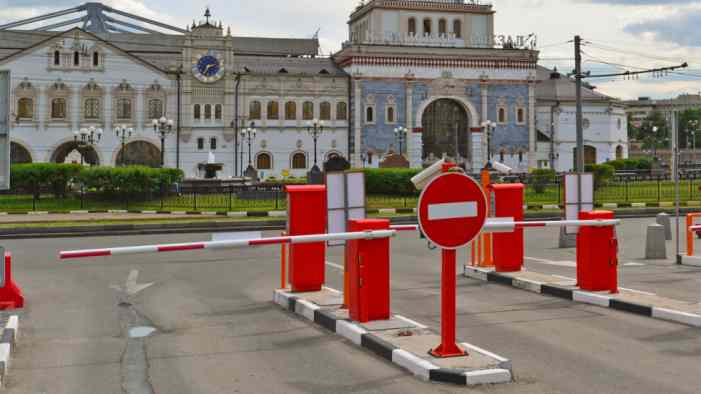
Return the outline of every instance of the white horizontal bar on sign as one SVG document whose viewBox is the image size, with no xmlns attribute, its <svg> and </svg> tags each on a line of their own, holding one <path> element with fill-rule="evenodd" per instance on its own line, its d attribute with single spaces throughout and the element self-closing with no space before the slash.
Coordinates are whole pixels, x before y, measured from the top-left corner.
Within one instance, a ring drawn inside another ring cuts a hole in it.
<svg viewBox="0 0 701 394">
<path fill-rule="evenodd" d="M 437 204 L 430 204 L 428 207 L 428 220 L 436 220 L 455 219 L 477 217 L 477 201 L 466 201 L 464 202 L 447 203 Z"/>
</svg>

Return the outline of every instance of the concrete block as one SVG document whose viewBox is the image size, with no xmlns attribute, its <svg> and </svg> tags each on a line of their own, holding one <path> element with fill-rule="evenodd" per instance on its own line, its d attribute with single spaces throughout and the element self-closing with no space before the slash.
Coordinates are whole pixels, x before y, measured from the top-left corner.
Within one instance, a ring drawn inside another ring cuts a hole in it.
<svg viewBox="0 0 701 394">
<path fill-rule="evenodd" d="M 701 201 L 687 201 L 686 205 L 689 207 L 697 207 L 701 206 Z"/>
<path fill-rule="evenodd" d="M 466 383 L 468 386 L 488 384 L 507 383 L 512 380 L 511 373 L 510 371 L 503 369 L 493 369 L 487 370 L 474 371 L 466 373 Z"/>
<path fill-rule="evenodd" d="M 404 368 L 409 371 L 415 376 L 425 381 L 429 381 L 430 370 L 439 368 L 426 360 L 422 359 L 411 353 L 401 349 L 395 349 L 392 354 L 392 362 Z"/>
<path fill-rule="evenodd" d="M 653 317 L 664 320 L 672 321 L 696 327 L 701 327 L 701 315 L 698 315 L 690 313 L 662 308 L 653 307 L 652 314 Z"/>
<path fill-rule="evenodd" d="M 604 203 L 602 206 L 602 208 L 607 209 L 616 209 L 618 208 L 618 204 L 616 203 Z"/>
<path fill-rule="evenodd" d="M 357 345 L 360 346 L 362 341 L 362 335 L 367 334 L 367 331 L 356 325 L 350 322 L 342 320 L 338 320 L 336 324 L 336 332 L 340 335 Z"/>
<path fill-rule="evenodd" d="M 656 217 L 656 223 L 663 226 L 665 230 L 665 239 L 668 241 L 672 240 L 672 232 L 670 216 L 666 213 L 659 213 Z"/>
<path fill-rule="evenodd" d="M 650 224 L 647 229 L 647 234 L 645 254 L 645 259 L 667 259 L 665 232 L 664 226 L 657 224 Z"/>
<path fill-rule="evenodd" d="M 659 207 L 665 207 L 669 208 L 674 207 L 674 202 L 660 202 L 659 205 Z"/>
<path fill-rule="evenodd" d="M 642 202 L 644 203 L 637 202 L 639 203 L 631 203 L 631 207 L 634 208 L 644 208 L 646 207 L 646 203 Z"/>
</svg>

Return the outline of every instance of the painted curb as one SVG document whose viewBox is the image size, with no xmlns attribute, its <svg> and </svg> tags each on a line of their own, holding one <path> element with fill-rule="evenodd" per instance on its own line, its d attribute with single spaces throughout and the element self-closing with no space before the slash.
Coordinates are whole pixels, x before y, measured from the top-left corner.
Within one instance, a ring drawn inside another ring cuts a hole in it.
<svg viewBox="0 0 701 394">
<path fill-rule="evenodd" d="M 480 268 L 468 266 L 464 266 L 464 276 L 473 279 L 505 285 L 520 289 L 564 299 L 575 302 L 613 309 L 638 315 L 682 324 L 694 327 L 701 327 L 701 315 L 634 303 L 617 299 L 607 293 L 596 293 L 549 284 L 541 284 L 540 289 L 536 286 L 536 282 L 515 278 L 497 273 L 489 269 Z M 524 282 L 532 282 L 527 284 Z"/>
<path fill-rule="evenodd" d="M 0 386 L 4 383 L 7 372 L 9 370 L 11 354 L 14 349 L 17 340 L 19 325 L 19 319 L 18 315 L 10 315 L 3 329 L 0 341 Z"/>
<path fill-rule="evenodd" d="M 488 384 L 507 383 L 512 381 L 512 365 L 510 360 L 468 343 L 460 343 L 465 348 L 492 358 L 498 361 L 498 368 L 473 371 L 441 368 L 428 360 L 423 359 L 410 352 L 404 350 L 369 332 L 351 321 L 339 318 L 332 313 L 310 302 L 296 297 L 280 289 L 273 291 L 273 302 L 286 310 L 301 316 L 347 339 L 356 345 L 362 347 L 378 356 L 399 366 L 421 380 L 471 386 Z M 400 316 L 398 318 L 411 322 L 411 320 Z M 417 327 L 426 327 L 422 325 L 417 323 Z"/>
</svg>

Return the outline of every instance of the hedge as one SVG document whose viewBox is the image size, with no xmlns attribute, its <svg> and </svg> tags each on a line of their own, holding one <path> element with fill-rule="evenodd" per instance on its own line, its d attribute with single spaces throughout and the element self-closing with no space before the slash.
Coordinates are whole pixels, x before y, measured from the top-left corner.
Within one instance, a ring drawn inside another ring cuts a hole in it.
<svg viewBox="0 0 701 394">
<path fill-rule="evenodd" d="M 65 197 L 70 184 L 80 184 L 87 190 L 105 194 L 119 194 L 144 195 L 148 193 L 159 191 L 162 185 L 170 185 L 183 179 L 184 175 L 181 170 L 169 168 L 154 168 L 138 166 L 120 167 L 82 167 L 76 164 L 33 163 L 11 165 L 11 183 L 13 191 L 22 191 L 29 192 L 38 198 L 42 190 L 50 189 L 55 197 Z"/>
<path fill-rule="evenodd" d="M 396 195 L 405 196 L 410 195 L 414 195 L 418 193 L 411 182 L 410 179 L 421 171 L 420 169 L 395 168 L 375 169 L 366 169 L 364 170 L 366 179 L 366 188 L 367 194 Z"/>
</svg>

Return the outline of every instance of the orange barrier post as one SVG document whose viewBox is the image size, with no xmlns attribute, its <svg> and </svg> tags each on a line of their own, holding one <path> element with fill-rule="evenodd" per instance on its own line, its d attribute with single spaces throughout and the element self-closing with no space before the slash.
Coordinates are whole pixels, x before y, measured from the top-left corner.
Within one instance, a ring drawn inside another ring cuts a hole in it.
<svg viewBox="0 0 701 394">
<path fill-rule="evenodd" d="M 476 266 L 476 245 L 474 240 L 470 243 L 471 257 L 471 264 L 473 267 Z"/>
<path fill-rule="evenodd" d="M 286 275 L 286 268 L 287 248 L 287 244 L 283 243 L 281 245 L 281 284 L 280 289 L 285 289 L 287 284 Z M 285 231 L 284 231 L 280 233 L 282 237 L 287 235 Z"/>
<path fill-rule="evenodd" d="M 491 177 L 490 170 L 486 167 L 481 170 L 480 176 L 482 188 L 485 194 L 487 202 L 487 216 L 491 217 L 493 213 L 491 208 L 492 204 L 492 195 L 489 191 L 489 187 L 491 184 Z M 481 267 L 494 267 L 492 256 L 492 238 L 491 234 L 482 234 L 483 242 L 483 250 L 484 252 L 483 257 L 480 262 Z"/>
<path fill-rule="evenodd" d="M 701 213 L 688 213 L 686 219 L 686 224 L 687 246 L 687 256 L 694 256 L 694 235 L 695 231 L 690 228 L 694 225 L 695 218 L 701 217 Z"/>
</svg>

